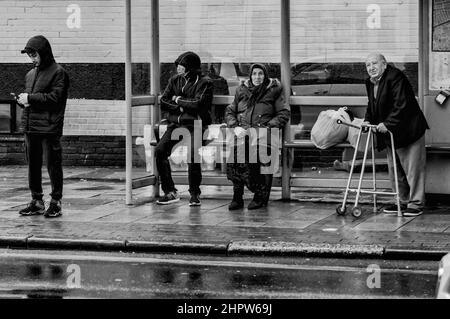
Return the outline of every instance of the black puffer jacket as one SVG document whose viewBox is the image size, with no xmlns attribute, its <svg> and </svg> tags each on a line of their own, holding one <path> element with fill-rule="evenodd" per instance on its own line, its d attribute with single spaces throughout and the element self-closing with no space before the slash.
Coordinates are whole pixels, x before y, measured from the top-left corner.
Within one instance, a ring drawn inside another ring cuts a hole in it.
<svg viewBox="0 0 450 319">
<path fill-rule="evenodd" d="M 270 81 L 263 96 L 255 103 L 254 107 L 248 108 L 247 105 L 251 95 L 249 88 L 249 82 L 248 80 L 237 88 L 234 100 L 226 109 L 225 116 L 226 123 L 229 128 L 240 126 L 246 129 L 253 127 L 260 127 L 283 128 L 290 119 L 290 112 L 289 107 L 285 102 L 285 101 L 281 84 L 277 79 L 270 79 Z"/>
<path fill-rule="evenodd" d="M 213 90 L 212 81 L 207 77 L 201 75 L 200 70 L 201 65 L 200 58 L 194 52 L 185 52 L 175 61 L 175 65 L 183 65 L 186 69 L 186 75 L 176 75 L 171 78 L 161 98 L 161 104 L 162 118 L 167 120 L 171 123 L 177 125 L 193 125 L 194 121 L 201 119 L 204 127 L 211 124 L 211 116 L 210 112 L 213 98 Z M 171 100 L 174 96 L 179 98 L 177 102 Z"/>
<path fill-rule="evenodd" d="M 55 62 L 50 44 L 46 38 L 42 36 L 35 36 L 29 40 L 25 48 L 21 53 L 25 53 L 29 50 L 33 50 L 38 52 L 41 58 L 41 62 L 39 66 L 29 71 L 26 76 L 25 81 L 26 86 L 25 93 L 28 93 L 28 99 L 30 106 L 24 109 L 22 117 L 22 127 L 25 133 L 30 134 L 49 134 L 62 136 L 63 131 L 64 117 L 68 93 L 69 81 L 67 73 L 60 65 Z"/>
</svg>

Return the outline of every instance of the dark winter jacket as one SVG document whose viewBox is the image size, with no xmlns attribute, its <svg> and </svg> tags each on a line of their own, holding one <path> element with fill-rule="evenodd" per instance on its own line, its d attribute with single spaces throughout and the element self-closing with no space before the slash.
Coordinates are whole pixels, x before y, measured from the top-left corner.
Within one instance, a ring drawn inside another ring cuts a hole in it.
<svg viewBox="0 0 450 319">
<path fill-rule="evenodd" d="M 28 97 L 29 107 L 24 108 L 22 118 L 22 127 L 25 133 L 30 134 L 48 134 L 61 136 L 63 132 L 64 117 L 68 93 L 69 81 L 67 73 L 60 65 L 55 62 L 50 44 L 46 38 L 42 36 L 35 36 L 29 40 L 25 48 L 22 52 L 37 51 L 41 58 L 41 62 L 39 66 L 29 71 L 25 78 L 25 93 L 28 93 Z"/>
<path fill-rule="evenodd" d="M 251 93 L 249 89 L 249 80 L 242 84 L 237 88 L 234 100 L 226 109 L 225 116 L 226 123 L 229 128 L 240 126 L 246 129 L 253 127 L 283 128 L 290 119 L 290 112 L 289 107 L 285 102 L 285 101 L 281 84 L 277 79 L 270 79 L 269 83 L 266 87 L 265 91 L 262 97 L 256 101 L 253 107 L 248 108 L 248 102 L 251 96 Z"/>
<path fill-rule="evenodd" d="M 368 78 L 365 82 L 369 100 L 365 120 L 375 125 L 384 123 L 388 130 L 393 133 L 395 147 L 400 148 L 405 147 L 413 143 L 423 136 L 425 132 L 429 127 L 417 101 L 412 87 L 405 75 L 397 68 L 388 65 L 381 78 L 379 84 L 376 99 L 374 96 L 374 85 Z M 390 144 L 390 134 L 377 134 L 377 147 L 380 151 Z"/>
<path fill-rule="evenodd" d="M 176 75 L 169 79 L 169 82 L 161 98 L 161 106 L 162 118 L 167 120 L 172 124 L 187 126 L 193 125 L 195 120 L 202 120 L 202 127 L 211 124 L 211 116 L 210 112 L 213 98 L 213 90 L 212 81 L 207 77 L 201 75 L 200 70 L 200 59 L 194 52 L 185 52 L 175 62 L 176 65 L 180 64 L 186 68 L 186 75 Z M 181 96 L 176 102 L 171 99 L 174 97 Z"/>
</svg>

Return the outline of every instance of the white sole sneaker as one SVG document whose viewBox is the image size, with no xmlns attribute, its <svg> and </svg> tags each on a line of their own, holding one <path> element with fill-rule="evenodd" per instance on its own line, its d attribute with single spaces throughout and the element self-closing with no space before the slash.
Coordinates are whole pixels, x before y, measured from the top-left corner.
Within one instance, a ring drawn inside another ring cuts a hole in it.
<svg viewBox="0 0 450 319">
<path fill-rule="evenodd" d="M 161 205 L 167 205 L 178 202 L 179 200 L 180 202 L 180 198 L 176 198 L 178 199 L 175 199 L 165 202 L 156 201 L 156 204 Z"/>
<path fill-rule="evenodd" d="M 386 209 L 382 209 L 382 212 L 386 215 L 398 215 L 398 213 L 397 206 L 394 207 L 396 208 Z M 400 212 L 403 213 L 406 209 L 408 207 L 404 206 L 400 206 Z"/>
<path fill-rule="evenodd" d="M 192 206 L 190 207 L 195 206 L 201 206 L 201 203 L 189 203 L 189 206 Z"/>
<path fill-rule="evenodd" d="M 386 215 L 396 216 L 398 215 L 398 211 L 397 210 L 393 211 L 390 210 L 386 211 L 383 210 L 383 214 Z M 403 214 L 404 210 L 401 210 L 400 213 Z"/>
<path fill-rule="evenodd" d="M 420 212 L 415 212 L 411 213 L 405 212 L 403 214 L 404 217 L 415 217 L 419 216 L 423 214 L 423 211 L 418 211 Z"/>
</svg>

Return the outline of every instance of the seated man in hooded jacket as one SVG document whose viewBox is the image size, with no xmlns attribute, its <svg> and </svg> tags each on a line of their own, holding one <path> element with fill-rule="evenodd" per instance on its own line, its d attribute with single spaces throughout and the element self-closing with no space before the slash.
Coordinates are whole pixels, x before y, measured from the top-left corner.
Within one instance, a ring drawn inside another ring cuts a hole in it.
<svg viewBox="0 0 450 319">
<path fill-rule="evenodd" d="M 165 205 L 180 201 L 172 178 L 170 164 L 168 160 L 174 146 L 180 142 L 180 131 L 189 131 L 189 135 L 181 139 L 189 139 L 182 142 L 187 142 L 190 155 L 188 159 L 188 173 L 190 198 L 189 206 L 200 206 L 200 186 L 202 178 L 201 169 L 201 162 L 198 151 L 202 144 L 203 131 L 211 122 L 210 112 L 213 95 L 213 88 L 212 83 L 208 77 L 202 76 L 201 71 L 201 61 L 199 56 L 193 52 L 185 52 L 176 59 L 177 74 L 171 78 L 161 98 L 161 111 L 163 120 L 168 124 L 167 130 L 157 145 L 155 151 L 156 163 L 164 196 L 158 200 L 156 204 Z M 200 132 L 194 133 L 194 127 L 200 127 Z M 187 130 L 176 130 L 182 128 Z"/>
</svg>

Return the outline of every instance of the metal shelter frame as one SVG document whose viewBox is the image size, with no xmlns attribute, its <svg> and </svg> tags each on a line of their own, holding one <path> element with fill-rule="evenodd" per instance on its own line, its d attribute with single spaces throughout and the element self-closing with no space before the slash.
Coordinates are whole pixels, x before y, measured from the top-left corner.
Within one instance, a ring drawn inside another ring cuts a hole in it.
<svg viewBox="0 0 450 319">
<path fill-rule="evenodd" d="M 133 205 L 133 199 L 132 192 L 134 188 L 152 185 L 154 186 L 153 196 L 159 196 L 158 176 L 153 156 L 153 167 L 155 174 L 146 178 L 133 180 L 132 155 L 133 138 L 132 133 L 132 108 L 138 106 L 151 106 L 151 123 L 153 128 L 158 122 L 160 117 L 158 96 L 160 88 L 159 0 L 149 0 L 151 4 L 151 41 L 152 45 L 151 66 L 151 94 L 147 96 L 132 97 L 132 90 L 131 9 L 131 0 L 125 0 L 126 59 L 125 63 L 126 85 L 125 95 L 127 112 L 126 113 L 126 205 Z M 291 28 L 290 11 L 290 0 L 280 0 L 281 16 L 281 81 L 283 85 L 285 97 L 291 106 L 307 105 L 312 106 L 367 106 L 367 98 L 363 96 L 332 96 L 328 97 L 308 96 L 291 96 L 290 49 L 290 32 Z M 282 200 L 289 200 L 291 196 L 291 188 L 300 186 L 307 187 L 323 187 L 334 184 L 345 187 L 345 180 L 339 181 L 332 179 L 308 179 L 291 176 L 293 157 L 293 149 L 298 148 L 311 147 L 312 144 L 301 142 L 291 142 L 290 121 L 284 131 L 282 151 L 282 173 L 281 178 L 274 178 L 273 186 L 282 186 Z M 429 0 L 419 0 L 419 100 L 423 101 L 424 88 L 428 87 L 424 76 L 428 71 L 427 67 L 428 49 L 429 37 L 428 33 L 429 17 Z M 225 176 L 217 177 L 204 177 L 201 185 L 230 185 Z M 214 96 L 213 105 L 226 105 L 232 102 L 233 96 Z M 185 178 L 181 179 L 174 176 L 174 183 L 179 184 L 185 183 Z"/>
</svg>

